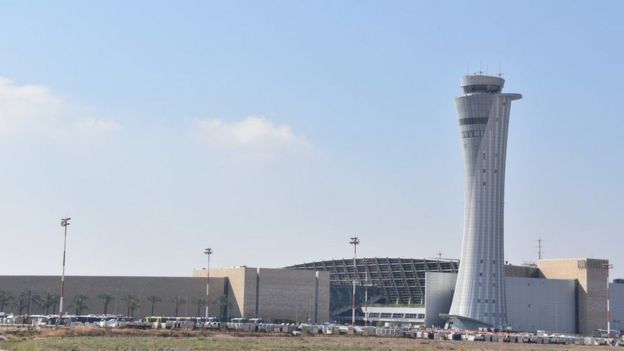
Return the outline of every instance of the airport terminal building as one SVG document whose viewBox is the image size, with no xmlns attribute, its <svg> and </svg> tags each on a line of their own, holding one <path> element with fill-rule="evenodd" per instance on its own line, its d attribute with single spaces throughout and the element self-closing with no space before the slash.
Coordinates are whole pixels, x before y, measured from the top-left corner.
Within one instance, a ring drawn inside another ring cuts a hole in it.
<svg viewBox="0 0 624 351">
<path fill-rule="evenodd" d="M 240 317 L 253 318 L 262 318 L 268 321 L 288 321 L 323 322 L 329 320 L 329 273 L 300 270 L 254 268 L 242 266 L 238 267 L 211 270 L 209 281 L 209 315 L 224 320 Z M 83 314 L 110 314 L 142 317 L 151 315 L 201 317 L 205 316 L 207 275 L 205 270 L 193 270 L 193 277 L 125 277 L 103 276 L 65 276 L 65 313 L 76 314 L 77 310 Z M 31 314 L 57 314 L 60 276 L 0 276 L 0 311 L 22 315 Z M 2 294 L 11 298 L 3 300 Z"/>
<path fill-rule="evenodd" d="M 361 324 L 366 321 L 396 324 L 421 324 L 426 326 L 444 327 L 446 323 L 444 316 L 449 314 L 455 290 L 458 273 L 459 260 L 442 259 L 367 258 L 356 259 L 355 268 L 352 259 L 321 261 L 296 265 L 288 268 L 330 272 L 330 307 L 332 319 L 342 322 L 350 322 L 351 292 L 354 275 L 356 279 L 358 312 L 356 317 Z M 607 274 L 608 260 L 592 259 L 554 259 L 538 261 L 534 264 L 521 266 L 504 264 L 504 282 L 507 295 L 505 306 L 508 316 L 507 325 L 514 330 L 525 331 L 545 330 L 557 332 L 590 335 L 594 330 L 607 328 Z M 616 280 L 608 285 L 611 292 L 611 328 L 619 330 L 624 329 L 624 281 Z M 371 306 L 366 314 L 366 306 Z M 363 300 L 367 294 L 368 301 Z"/>
<path fill-rule="evenodd" d="M 446 259 L 358 258 L 354 270 L 353 259 L 328 260 L 301 264 L 279 269 L 254 268 L 244 266 L 210 270 L 209 314 L 224 320 L 237 317 L 261 318 L 267 321 L 316 322 L 335 321 L 339 323 L 351 323 L 351 299 L 353 279 L 356 278 L 356 323 L 365 324 L 418 325 L 444 327 L 447 321 L 442 318 L 450 312 L 458 274 L 459 260 Z M 607 313 L 607 260 L 591 259 L 553 259 L 539 261 L 531 265 L 521 266 L 506 264 L 504 282 L 507 293 L 506 306 L 509 327 L 518 331 L 544 330 L 554 332 L 589 335 L 598 329 L 606 329 Z M 204 316 L 207 270 L 194 270 L 191 277 L 138 277 L 66 276 L 66 313 L 75 314 L 76 307 L 72 302 L 75 296 L 82 295 L 86 297 L 83 313 L 96 314 L 108 313 L 139 317 L 151 315 L 174 316 Z M 60 276 L 0 276 L 0 311 L 18 314 L 58 313 L 58 301 L 50 305 L 45 303 L 46 296 L 58 294 Z M 616 330 L 624 330 L 624 281 L 615 279 L 610 285 L 611 327 Z M 128 304 L 128 296 L 135 296 L 137 303 L 131 311 Z M 11 300 L 2 302 L 2 291 L 11 296 Z M 111 301 L 105 306 L 102 295 L 112 296 Z"/>
</svg>

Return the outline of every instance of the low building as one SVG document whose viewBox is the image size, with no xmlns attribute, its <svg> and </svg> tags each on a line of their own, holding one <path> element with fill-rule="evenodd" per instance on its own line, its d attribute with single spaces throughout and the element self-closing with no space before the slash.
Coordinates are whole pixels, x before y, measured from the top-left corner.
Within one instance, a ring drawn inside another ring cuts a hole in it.
<svg viewBox="0 0 624 351">
<path fill-rule="evenodd" d="M 328 272 L 282 269 L 253 268 L 244 266 L 239 267 L 210 270 L 210 277 L 226 278 L 228 285 L 227 295 L 231 298 L 230 317 L 262 318 L 268 321 L 291 321 L 324 322 L 329 320 L 330 289 L 329 276 Z M 207 277 L 207 270 L 193 270 L 193 277 Z"/>
<path fill-rule="evenodd" d="M 350 323 L 352 318 L 352 300 L 353 280 L 356 279 L 356 304 L 360 306 L 376 304 L 418 306 L 424 304 L 425 294 L 425 272 L 457 272 L 459 260 L 444 259 L 384 258 L 376 257 L 374 258 L 357 258 L 354 265 L 353 259 L 338 259 L 305 263 L 286 267 L 290 269 L 329 272 L 330 284 L 330 318 L 340 323 Z M 356 312 L 356 320 L 359 324 L 363 324 L 364 314 L 360 308 Z"/>
<path fill-rule="evenodd" d="M 611 297 L 610 302 L 610 314 L 611 328 L 620 331 L 624 331 L 624 279 L 614 279 L 613 283 L 610 283 L 609 292 Z"/>
<path fill-rule="evenodd" d="M 580 334 L 591 335 L 595 329 L 606 329 L 607 325 L 607 302 L 608 270 L 609 264 L 608 260 L 600 259 L 551 259 L 538 261 L 537 265 L 542 275 L 548 279 L 568 279 L 576 281 L 576 292 L 578 301 L 577 306 L 577 315 L 576 317 L 577 329 Z"/>
<path fill-rule="evenodd" d="M 545 330 L 555 332 L 572 333 L 591 335 L 595 330 L 607 328 L 607 302 L 608 260 L 581 258 L 583 259 L 557 259 L 541 260 L 532 266 L 506 266 L 506 306 L 508 323 L 514 330 L 528 331 Z M 425 324 L 442 327 L 445 322 L 439 317 L 450 309 L 456 275 L 452 273 L 436 273 L 432 272 L 427 274 L 427 287 L 425 297 L 426 313 Z M 624 284 L 611 283 L 611 320 L 613 329 L 622 330 L 621 321 L 624 317 Z"/>
<path fill-rule="evenodd" d="M 297 270 L 253 268 L 241 267 L 211 270 L 209 281 L 209 314 L 224 320 L 236 317 L 259 318 L 269 321 L 325 322 L 329 319 L 329 273 Z M 102 276 L 65 276 L 64 312 L 72 314 L 111 314 L 141 317 L 150 315 L 171 316 L 205 316 L 207 270 L 195 270 L 192 277 L 124 277 Z M 59 310 L 59 296 L 60 276 L 0 276 L 0 291 L 6 298 L 0 299 L 0 311 L 18 314 L 57 314 Z"/>
<path fill-rule="evenodd" d="M 581 258 L 577 259 L 563 259 L 541 260 L 531 265 L 515 265 L 505 264 L 506 304 L 508 325 L 516 330 L 536 331 L 543 330 L 590 335 L 597 329 L 607 329 L 607 276 L 608 260 Z M 330 272 L 330 302 L 331 318 L 342 323 L 351 322 L 352 294 L 353 281 L 356 280 L 356 323 L 363 324 L 365 315 L 362 307 L 367 304 L 384 305 L 388 308 L 400 304 L 415 309 L 424 304 L 426 313 L 424 324 L 441 327 L 446 324 L 439 314 L 448 314 L 452 300 L 459 261 L 446 259 L 375 258 L 357 258 L 354 267 L 353 259 L 339 259 L 299 264 L 288 268 Z M 619 330 L 624 329 L 624 283 L 611 283 L 611 328 Z M 368 296 L 368 301 L 364 301 L 364 296 Z"/>
<path fill-rule="evenodd" d="M 508 324 L 513 330 L 526 331 L 546 330 L 572 334 L 576 333 L 576 309 L 575 280 L 563 280 L 505 276 L 504 282 L 507 293 L 506 306 Z M 450 310 L 454 286 L 458 275 L 454 273 L 445 273 L 429 272 L 427 276 L 427 282 L 425 313 L 425 326 L 445 327 L 445 321 L 440 317 Z M 483 301 L 484 304 L 490 301 Z"/>
<path fill-rule="evenodd" d="M 407 306 L 372 306 L 363 308 L 365 324 L 402 327 L 400 326 L 423 326 L 425 323 L 425 310 L 424 306 L 415 307 Z"/>
<path fill-rule="evenodd" d="M 80 297 L 82 301 L 79 309 L 82 314 L 108 314 L 133 315 L 137 317 L 150 315 L 173 316 L 204 316 L 205 308 L 206 280 L 189 277 L 152 277 L 110 276 L 65 276 L 64 313 L 76 314 L 76 298 Z M 60 276 L 0 276 L 0 289 L 12 298 L 4 304 L 4 311 L 19 314 L 57 314 L 59 309 Z M 223 304 L 228 302 L 222 298 L 228 282 L 223 278 L 210 278 L 211 293 L 209 297 L 211 315 L 218 316 Z"/>
</svg>

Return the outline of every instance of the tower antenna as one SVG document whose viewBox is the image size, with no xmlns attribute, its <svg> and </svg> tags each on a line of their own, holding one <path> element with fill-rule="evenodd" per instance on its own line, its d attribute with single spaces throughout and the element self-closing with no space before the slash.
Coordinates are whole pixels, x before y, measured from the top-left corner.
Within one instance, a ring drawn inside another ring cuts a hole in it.
<svg viewBox="0 0 624 351">
<path fill-rule="evenodd" d="M 541 260 L 543 256 L 542 255 L 542 239 L 540 238 L 538 238 L 538 260 Z"/>
<path fill-rule="evenodd" d="M 501 64 L 499 61 L 499 68 L 498 77 L 502 77 L 502 73 Z"/>
</svg>

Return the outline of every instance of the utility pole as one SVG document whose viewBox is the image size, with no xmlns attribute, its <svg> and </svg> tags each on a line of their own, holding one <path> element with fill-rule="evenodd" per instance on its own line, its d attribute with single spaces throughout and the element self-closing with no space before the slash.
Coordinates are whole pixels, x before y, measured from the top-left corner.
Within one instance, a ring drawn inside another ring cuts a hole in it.
<svg viewBox="0 0 624 351">
<path fill-rule="evenodd" d="M 369 321 L 368 320 L 368 290 L 370 286 L 372 286 L 369 279 L 369 270 L 368 259 L 364 259 L 365 269 L 365 274 L 366 272 L 364 287 L 365 285 L 365 295 L 364 302 L 365 300 L 364 310 L 364 314 L 365 318 L 364 319 L 364 325 L 367 326 Z"/>
<path fill-rule="evenodd" d="M 213 252 L 211 248 L 206 248 L 203 253 L 207 255 L 207 269 L 206 288 L 205 309 L 205 314 L 206 322 L 208 322 L 209 314 L 209 290 L 210 268 L 210 257 Z"/>
<path fill-rule="evenodd" d="M 360 241 L 358 237 L 351 237 L 349 243 L 354 246 L 353 267 L 354 270 L 353 275 L 353 280 L 352 303 L 352 326 L 355 326 L 355 319 L 356 299 L 356 290 L 357 270 L 356 263 L 357 251 L 357 247 L 360 243 Z"/>
<path fill-rule="evenodd" d="M 609 270 L 613 268 L 613 264 L 605 263 L 602 266 L 603 269 L 606 269 L 607 277 L 606 295 L 607 299 L 607 338 L 610 338 L 611 332 L 611 318 L 610 303 L 610 299 L 609 278 Z"/>
<path fill-rule="evenodd" d="M 69 222 L 71 219 L 70 217 L 66 217 L 61 219 L 61 226 L 64 227 L 64 238 L 63 253 L 62 266 L 61 285 L 60 290 L 59 313 L 59 319 L 62 323 L 62 321 L 64 310 L 64 304 L 63 306 L 64 298 L 64 287 L 65 275 L 66 253 L 67 229 L 70 224 Z"/>
</svg>

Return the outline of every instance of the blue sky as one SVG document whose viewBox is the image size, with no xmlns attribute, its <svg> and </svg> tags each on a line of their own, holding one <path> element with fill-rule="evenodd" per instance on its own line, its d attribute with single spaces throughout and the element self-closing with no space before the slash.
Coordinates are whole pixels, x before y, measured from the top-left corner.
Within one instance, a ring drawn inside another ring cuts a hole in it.
<svg viewBox="0 0 624 351">
<path fill-rule="evenodd" d="M 538 237 L 544 239 L 544 257 L 608 257 L 615 265 L 615 275 L 624 276 L 621 240 L 624 224 L 624 121 L 621 110 L 624 54 L 624 4 L 614 1 L 441 2 L 389 1 L 226 1 L 40 2 L 0 1 L 0 162 L 0 215 L 3 262 L 0 274 L 58 274 L 63 238 L 58 218 L 68 215 L 74 219 L 69 232 L 68 274 L 185 275 L 204 264 L 202 248 L 212 246 L 214 266 L 242 265 L 276 267 L 302 262 L 351 256 L 348 237 L 360 235 L 362 256 L 460 257 L 463 212 L 463 164 L 453 98 L 459 94 L 458 77 L 480 70 L 507 78 L 505 90 L 524 94 L 513 106 L 507 160 L 506 207 L 506 257 L 512 264 L 535 260 Z"/>
</svg>

